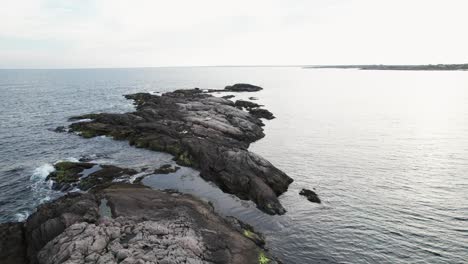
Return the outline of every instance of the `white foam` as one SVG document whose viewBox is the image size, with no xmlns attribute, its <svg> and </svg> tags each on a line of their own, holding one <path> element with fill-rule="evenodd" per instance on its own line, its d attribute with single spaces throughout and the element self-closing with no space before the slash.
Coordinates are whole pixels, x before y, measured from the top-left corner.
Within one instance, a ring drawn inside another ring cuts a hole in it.
<svg viewBox="0 0 468 264">
<path fill-rule="evenodd" d="M 35 169 L 33 173 L 30 178 L 30 180 L 35 181 L 40 180 L 44 180 L 48 175 L 54 171 L 55 171 L 55 169 L 52 164 L 46 163 L 48 164 L 43 164 L 43 165 Z"/>
<path fill-rule="evenodd" d="M 43 203 L 51 200 L 51 197 L 47 195 L 47 196 L 44 197 L 39 200 L 39 203 L 42 204 Z"/>
<path fill-rule="evenodd" d="M 94 120 L 92 119 L 80 119 L 73 122 L 77 123 L 84 122 L 90 122 Z"/>
<path fill-rule="evenodd" d="M 29 212 L 25 211 L 20 212 L 15 214 L 16 221 L 21 222 L 25 221 L 29 216 Z"/>
<path fill-rule="evenodd" d="M 134 175 L 129 178 L 129 182 L 133 184 L 135 180 L 139 177 L 149 175 L 153 173 L 147 171 L 143 171 L 143 172 L 138 173 Z"/>
</svg>

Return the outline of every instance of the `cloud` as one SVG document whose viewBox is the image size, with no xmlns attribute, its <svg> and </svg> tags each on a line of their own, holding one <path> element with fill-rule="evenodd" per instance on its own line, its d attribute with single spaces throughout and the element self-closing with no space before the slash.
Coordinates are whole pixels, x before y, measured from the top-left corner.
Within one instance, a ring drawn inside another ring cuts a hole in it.
<svg viewBox="0 0 468 264">
<path fill-rule="evenodd" d="M 157 0 L 67 0 L 19 0 L 2 3 L 0 30 L 0 68 L 101 67 L 163 66 L 257 64 L 326 64 L 349 63 L 416 63 L 463 62 L 468 59 L 465 51 L 468 41 L 463 31 L 468 19 L 463 13 L 468 7 L 467 1 L 457 0 L 438 1 L 426 0 L 405 1 L 401 0 L 376 1 L 368 0 L 260 0 L 252 1 L 244 0 L 230 1 L 200 0 L 196 1 L 184 0 L 163 1 Z"/>
</svg>

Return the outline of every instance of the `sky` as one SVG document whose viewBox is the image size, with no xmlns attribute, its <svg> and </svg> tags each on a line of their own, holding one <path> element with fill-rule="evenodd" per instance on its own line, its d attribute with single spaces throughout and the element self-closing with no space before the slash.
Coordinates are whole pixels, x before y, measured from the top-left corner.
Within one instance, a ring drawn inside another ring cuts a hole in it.
<svg viewBox="0 0 468 264">
<path fill-rule="evenodd" d="M 409 64 L 468 63 L 467 0 L 237 0 L 233 1 L 217 0 L 47 0 L 2 1 L 0 12 L 0 68 L 82 68 L 238 65 L 314 65 L 337 64 Z"/>
</svg>

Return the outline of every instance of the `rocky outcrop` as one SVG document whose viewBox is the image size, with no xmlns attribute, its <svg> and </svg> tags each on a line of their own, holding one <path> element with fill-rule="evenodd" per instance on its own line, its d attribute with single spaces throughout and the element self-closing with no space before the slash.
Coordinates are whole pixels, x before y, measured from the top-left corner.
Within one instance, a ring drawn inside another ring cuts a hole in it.
<svg viewBox="0 0 468 264">
<path fill-rule="evenodd" d="M 242 100 L 237 100 L 234 105 L 240 109 L 244 109 L 247 110 L 250 114 L 258 118 L 263 118 L 269 120 L 273 119 L 275 118 L 273 114 L 269 111 L 266 109 L 262 109 L 260 105 L 253 102 Z"/>
<path fill-rule="evenodd" d="M 139 185 L 123 184 L 113 184 L 108 187 L 87 194 L 77 193 L 69 194 L 55 201 L 42 205 L 25 223 L 7 224 L 0 225 L 0 234 L 5 235 L 0 238 L 0 263 L 10 264 L 35 263 L 43 264 L 74 263 L 238 263 L 277 263 L 263 247 L 257 245 L 264 245 L 257 240 L 262 236 L 253 231 L 245 229 L 247 225 L 243 224 L 232 225 L 233 220 L 227 221 L 216 214 L 210 205 L 190 195 L 152 190 Z"/>
<path fill-rule="evenodd" d="M 111 165 L 101 165 L 93 163 L 79 162 L 70 162 L 66 161 L 64 162 L 59 162 L 54 165 L 55 171 L 48 175 L 47 180 L 52 180 L 53 182 L 52 188 L 55 190 L 68 191 L 77 188 L 81 190 L 87 190 L 95 186 L 110 183 L 115 180 L 120 179 L 126 179 L 138 172 L 132 169 L 121 168 Z"/>
<path fill-rule="evenodd" d="M 317 194 L 313 191 L 308 189 L 302 189 L 299 194 L 306 197 L 310 202 L 319 203 L 321 203 L 321 201 Z"/>
<path fill-rule="evenodd" d="M 249 84 L 242 83 L 238 83 L 231 86 L 226 86 L 225 89 L 226 91 L 241 92 L 254 92 L 259 91 L 264 89 L 261 87 Z"/>
<path fill-rule="evenodd" d="M 242 199 L 249 199 L 255 202 L 260 209 L 270 214 L 284 214 L 285 210 L 280 203 L 277 197 L 286 191 L 292 179 L 265 159 L 247 150 L 251 143 L 264 137 L 263 128 L 263 122 L 257 117 L 264 114 L 248 113 L 236 107 L 232 101 L 216 97 L 199 89 L 190 90 L 179 90 L 158 96 L 145 93 L 126 95 L 126 98 L 134 100 L 136 105 L 136 111 L 131 113 L 117 114 L 100 113 L 80 116 L 73 119 L 92 119 L 92 121 L 77 122 L 70 125 L 71 130 L 78 132 L 84 137 L 88 138 L 102 135 L 107 135 L 119 140 L 128 140 L 131 145 L 172 154 L 179 165 L 190 166 L 200 170 L 200 175 L 205 179 L 213 182 L 226 192 L 234 194 Z M 238 84 L 226 88 L 225 91 L 256 91 L 262 88 L 252 85 Z M 263 109 L 255 108 L 256 112 Z"/>
<path fill-rule="evenodd" d="M 93 223 L 97 221 L 99 217 L 98 208 L 98 203 L 93 195 L 87 194 L 72 193 L 60 198 L 53 202 L 44 204 L 38 207 L 37 212 L 30 216 L 24 224 L 25 240 L 27 247 L 27 256 L 31 264 L 39 263 L 36 257 L 38 253 L 47 243 L 60 234 L 67 228 L 75 223 L 84 222 Z"/>
<path fill-rule="evenodd" d="M 258 118 L 264 118 L 268 120 L 274 119 L 275 118 L 273 114 L 269 111 L 265 109 L 259 108 L 252 108 L 254 109 L 250 109 L 249 112 L 250 114 Z"/>
</svg>

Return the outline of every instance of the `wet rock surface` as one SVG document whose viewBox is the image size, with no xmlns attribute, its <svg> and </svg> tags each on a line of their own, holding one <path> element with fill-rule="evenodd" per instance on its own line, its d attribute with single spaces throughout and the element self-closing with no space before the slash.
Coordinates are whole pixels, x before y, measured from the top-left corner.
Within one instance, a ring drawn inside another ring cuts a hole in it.
<svg viewBox="0 0 468 264">
<path fill-rule="evenodd" d="M 0 234 L 6 234 L 1 238 L 0 263 L 38 263 L 43 264 L 68 263 L 181 263 L 279 263 L 251 237 L 262 237 L 255 233 L 238 232 L 238 228 L 244 228 L 245 224 L 233 224 L 214 213 L 212 207 L 191 195 L 153 190 L 140 185 L 124 184 L 113 184 L 109 187 L 88 193 L 73 193 L 43 205 L 23 223 L 0 225 Z M 5 241 L 24 237 L 23 242 L 17 243 L 14 251 L 5 249 Z M 110 213 L 102 214 L 102 207 L 107 207 Z M 7 257 L 5 252 L 18 252 Z"/>
<path fill-rule="evenodd" d="M 264 109 L 252 108 L 249 113 L 237 108 L 234 102 L 226 99 L 215 97 L 210 94 L 199 89 L 188 89 L 166 93 L 159 96 L 146 93 L 128 94 L 125 98 L 134 100 L 137 110 L 131 113 L 117 114 L 102 113 L 79 116 L 73 119 L 92 119 L 92 121 L 77 122 L 70 125 L 71 130 L 78 132 L 84 137 L 88 138 L 102 135 L 110 136 L 118 140 L 128 140 L 131 145 L 152 150 L 166 152 L 172 154 L 179 165 L 190 166 L 200 170 L 200 175 L 205 179 L 213 182 L 225 192 L 234 194 L 242 199 L 249 199 L 255 202 L 260 209 L 270 214 L 284 214 L 285 210 L 280 203 L 277 197 L 286 191 L 292 179 L 265 159 L 249 151 L 248 148 L 251 143 L 264 137 L 263 124 L 259 117 L 273 117 L 271 113 Z M 239 84 L 227 87 L 224 91 L 257 91 L 262 89 L 258 86 Z"/>
<path fill-rule="evenodd" d="M 67 161 L 63 162 L 59 162 L 54 165 L 55 171 L 51 173 L 47 176 L 47 180 L 52 180 L 53 182 L 52 188 L 55 190 L 68 191 L 77 188 L 84 191 L 96 186 L 104 184 L 108 184 L 117 179 L 124 179 L 137 173 L 138 172 L 132 169 L 122 168 L 111 165 L 101 165 L 93 163 L 79 162 L 70 162 Z"/>
<path fill-rule="evenodd" d="M 303 189 L 298 193 L 303 196 L 304 196 L 311 202 L 317 203 L 321 203 L 321 201 L 317 194 L 313 191 L 308 189 Z"/>
</svg>

